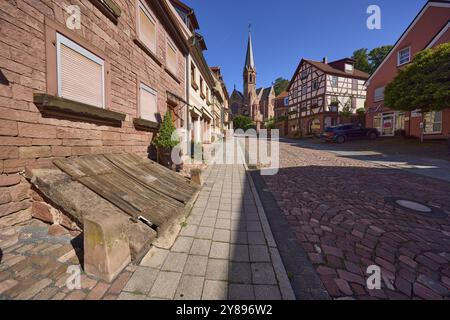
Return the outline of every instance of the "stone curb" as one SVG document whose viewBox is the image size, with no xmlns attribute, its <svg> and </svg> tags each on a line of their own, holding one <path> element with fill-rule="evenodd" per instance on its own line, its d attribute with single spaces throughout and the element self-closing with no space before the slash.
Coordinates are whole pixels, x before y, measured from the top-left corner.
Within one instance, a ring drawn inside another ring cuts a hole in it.
<svg viewBox="0 0 450 320">
<path fill-rule="evenodd" d="M 243 164 L 246 171 L 246 175 L 250 185 L 252 192 L 257 208 L 258 214 L 260 218 L 264 234 L 268 244 L 270 252 L 272 262 L 277 279 L 278 279 L 279 287 L 283 300 L 296 300 L 296 296 L 290 282 L 285 268 L 279 252 L 277 246 L 276 242 L 274 238 L 265 212 L 264 207 L 261 201 L 250 172 L 244 158 L 243 159 Z M 241 157 L 244 157 L 242 151 L 237 153 L 239 153 Z"/>
</svg>

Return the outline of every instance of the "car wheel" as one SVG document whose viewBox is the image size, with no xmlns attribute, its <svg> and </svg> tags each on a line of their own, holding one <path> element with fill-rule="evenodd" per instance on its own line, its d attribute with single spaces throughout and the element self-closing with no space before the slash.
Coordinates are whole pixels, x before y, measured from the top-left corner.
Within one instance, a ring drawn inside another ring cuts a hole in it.
<svg viewBox="0 0 450 320">
<path fill-rule="evenodd" d="M 371 132 L 369 135 L 370 140 L 374 140 L 377 139 L 377 134 L 375 132 Z"/>
<path fill-rule="evenodd" d="M 338 144 L 343 144 L 346 140 L 347 139 L 343 136 L 338 136 L 336 140 Z"/>
</svg>

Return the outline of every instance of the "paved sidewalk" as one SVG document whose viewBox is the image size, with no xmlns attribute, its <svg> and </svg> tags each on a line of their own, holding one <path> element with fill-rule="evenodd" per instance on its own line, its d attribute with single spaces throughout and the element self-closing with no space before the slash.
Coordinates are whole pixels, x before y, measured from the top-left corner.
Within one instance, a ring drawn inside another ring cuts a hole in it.
<svg viewBox="0 0 450 320">
<path fill-rule="evenodd" d="M 248 179 L 244 165 L 213 165 L 205 172 L 206 182 L 202 189 L 191 213 L 177 239 L 170 250 L 153 248 L 138 267 L 120 294 L 119 299 L 220 299 L 224 300 L 281 299 L 295 299 L 291 286 L 257 195 Z"/>
</svg>

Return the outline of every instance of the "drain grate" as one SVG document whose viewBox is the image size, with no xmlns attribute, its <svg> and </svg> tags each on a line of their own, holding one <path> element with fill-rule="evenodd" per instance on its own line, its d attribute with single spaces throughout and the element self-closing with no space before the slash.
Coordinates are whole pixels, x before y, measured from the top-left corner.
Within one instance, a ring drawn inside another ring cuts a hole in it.
<svg viewBox="0 0 450 320">
<path fill-rule="evenodd" d="M 426 204 L 413 200 L 401 198 L 385 198 L 386 202 L 393 204 L 395 207 L 417 214 L 431 218 L 445 218 L 449 215 L 446 212 L 438 208 L 426 205 Z"/>
</svg>

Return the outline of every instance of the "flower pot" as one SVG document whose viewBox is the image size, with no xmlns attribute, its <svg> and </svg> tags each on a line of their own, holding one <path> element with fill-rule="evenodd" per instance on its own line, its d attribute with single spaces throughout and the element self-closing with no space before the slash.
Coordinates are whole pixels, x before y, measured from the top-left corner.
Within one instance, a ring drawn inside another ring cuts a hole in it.
<svg viewBox="0 0 450 320">
<path fill-rule="evenodd" d="M 158 163 L 165 167 L 169 168 L 169 169 L 173 170 L 174 162 L 173 164 L 171 153 L 172 155 L 172 149 L 170 148 L 166 148 L 158 147 Z"/>
</svg>

